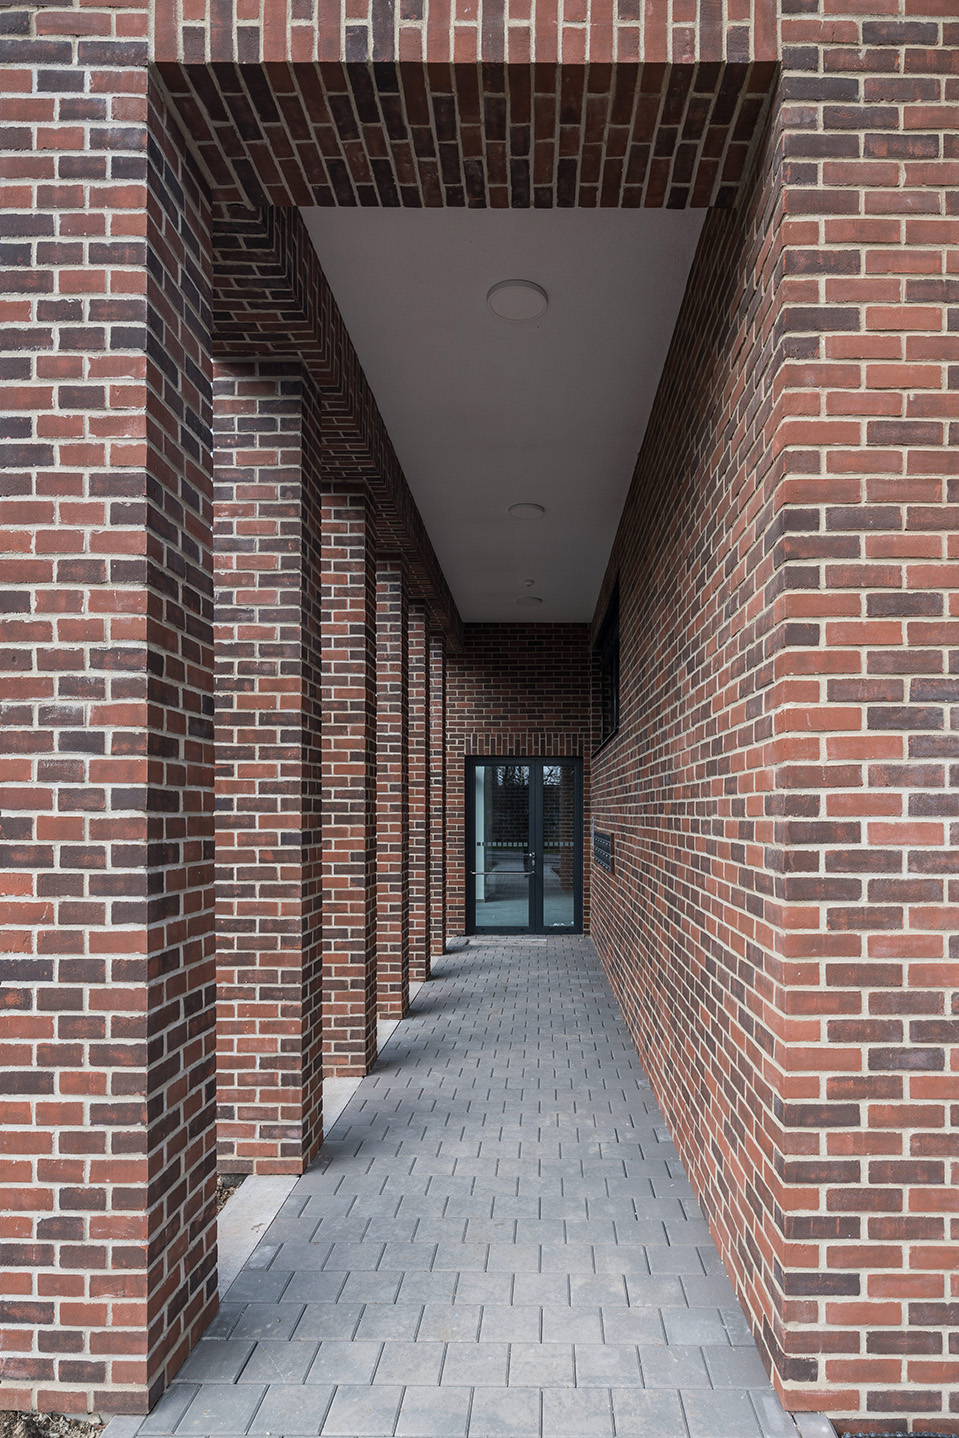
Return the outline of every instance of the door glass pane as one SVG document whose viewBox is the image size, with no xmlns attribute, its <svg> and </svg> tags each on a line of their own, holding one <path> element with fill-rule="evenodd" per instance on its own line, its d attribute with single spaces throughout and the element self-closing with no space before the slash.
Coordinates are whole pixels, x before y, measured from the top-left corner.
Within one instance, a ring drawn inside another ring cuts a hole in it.
<svg viewBox="0 0 959 1438">
<path fill-rule="evenodd" d="M 530 805 L 530 765 L 501 763 L 476 766 L 474 800 L 475 828 L 473 852 L 476 860 L 470 882 L 475 884 L 475 923 L 478 928 L 499 928 L 515 932 L 530 926 L 530 838 L 529 827 Z"/>
<path fill-rule="evenodd" d="M 544 927 L 573 927 L 575 920 L 575 773 L 572 766 L 560 764 L 543 764 L 543 881 Z"/>
</svg>

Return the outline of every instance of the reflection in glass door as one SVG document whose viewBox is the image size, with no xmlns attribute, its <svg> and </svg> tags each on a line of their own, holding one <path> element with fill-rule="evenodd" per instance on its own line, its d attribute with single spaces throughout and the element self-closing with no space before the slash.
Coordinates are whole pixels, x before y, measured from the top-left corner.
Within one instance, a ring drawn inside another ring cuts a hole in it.
<svg viewBox="0 0 959 1438">
<path fill-rule="evenodd" d="M 577 903 L 576 872 L 577 834 L 582 834 L 582 821 L 576 805 L 576 773 L 571 765 L 557 763 L 542 765 L 542 861 L 540 868 L 542 879 L 543 926 L 546 930 L 575 928 Z"/>
<path fill-rule="evenodd" d="M 469 932 L 514 933 L 579 932 L 582 922 L 582 774 L 579 760 L 498 759 L 469 761 L 467 771 L 467 925 Z"/>
</svg>

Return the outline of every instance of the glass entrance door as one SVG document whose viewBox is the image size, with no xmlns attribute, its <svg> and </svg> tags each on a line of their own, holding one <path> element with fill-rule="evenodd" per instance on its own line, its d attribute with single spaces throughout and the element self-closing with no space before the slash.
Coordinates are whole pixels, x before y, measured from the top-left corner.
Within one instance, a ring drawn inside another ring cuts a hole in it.
<svg viewBox="0 0 959 1438">
<path fill-rule="evenodd" d="M 582 772 L 579 760 L 496 759 L 467 761 L 467 928 L 470 933 L 532 933 L 579 932 L 582 926 Z"/>
</svg>

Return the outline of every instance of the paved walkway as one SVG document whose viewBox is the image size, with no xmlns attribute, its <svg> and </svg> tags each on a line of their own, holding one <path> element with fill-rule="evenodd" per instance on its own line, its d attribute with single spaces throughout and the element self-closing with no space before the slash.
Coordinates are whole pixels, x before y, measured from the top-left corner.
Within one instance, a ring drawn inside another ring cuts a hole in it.
<svg viewBox="0 0 959 1438">
<path fill-rule="evenodd" d="M 154 1412 L 135 1429 L 140 1435 L 318 1435 L 328 1438 L 602 1438 L 797 1438 L 770 1386 L 590 942 L 579 938 L 480 940 L 442 959 L 371 1076 L 361 1083 L 311 1170 L 301 1179 L 231 1289 L 218 1317 Z"/>
</svg>

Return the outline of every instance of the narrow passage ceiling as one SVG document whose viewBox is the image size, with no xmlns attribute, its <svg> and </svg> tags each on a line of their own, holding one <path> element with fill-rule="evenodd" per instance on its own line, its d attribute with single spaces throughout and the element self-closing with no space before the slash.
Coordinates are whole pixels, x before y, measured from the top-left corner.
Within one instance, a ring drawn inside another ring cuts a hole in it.
<svg viewBox="0 0 959 1438">
<path fill-rule="evenodd" d="M 464 621 L 588 621 L 592 614 L 705 216 L 702 210 L 390 210 L 317 208 L 302 213 Z M 486 304 L 490 287 L 509 279 L 531 280 L 548 292 L 548 308 L 540 319 L 515 322 L 497 317 Z M 536 504 L 546 510 L 542 519 L 513 519 L 507 511 L 514 504 Z"/>
</svg>

